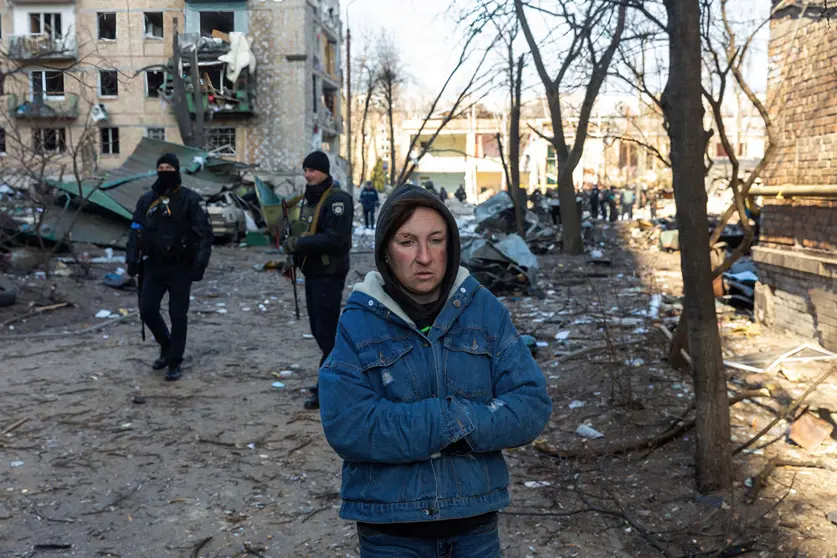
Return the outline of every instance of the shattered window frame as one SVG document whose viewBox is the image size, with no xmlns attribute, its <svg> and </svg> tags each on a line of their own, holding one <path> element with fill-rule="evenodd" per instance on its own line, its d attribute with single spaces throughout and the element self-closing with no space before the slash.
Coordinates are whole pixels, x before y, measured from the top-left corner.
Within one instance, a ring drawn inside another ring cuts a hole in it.
<svg viewBox="0 0 837 558">
<path fill-rule="evenodd" d="M 144 16 L 144 28 L 143 37 L 147 40 L 159 40 L 164 39 L 164 19 L 163 12 L 152 11 L 143 12 Z"/>
<path fill-rule="evenodd" d="M 207 137 L 207 147 L 217 155 L 226 155 L 237 156 L 236 141 L 236 128 L 232 127 L 226 127 L 224 128 L 212 128 L 208 130 Z"/>
<path fill-rule="evenodd" d="M 65 153 L 67 149 L 66 142 L 66 128 L 35 128 L 32 130 L 33 134 L 33 149 L 35 153 L 42 154 L 58 154 Z"/>
<path fill-rule="evenodd" d="M 114 98 L 119 96 L 119 87 L 118 72 L 115 70 L 99 70 L 99 79 L 98 88 L 99 97 Z M 106 87 L 112 92 L 105 92 Z"/>
<path fill-rule="evenodd" d="M 147 98 L 158 98 L 161 96 L 160 89 L 165 86 L 165 72 L 158 70 L 147 70 L 145 73 L 145 92 Z M 156 76 L 159 80 L 159 86 L 154 88 L 151 78 L 152 75 Z"/>
<path fill-rule="evenodd" d="M 199 10 L 199 32 L 202 37 L 211 37 L 214 30 L 228 34 L 236 30 L 235 23 L 236 10 Z M 229 16 L 229 26 L 224 25 L 222 26 L 212 24 L 221 22 L 226 23 L 227 16 Z"/>
<path fill-rule="evenodd" d="M 38 98 L 58 100 L 63 100 L 66 93 L 65 87 L 64 72 L 60 70 L 32 70 L 30 73 L 30 81 L 32 100 Z"/>
<path fill-rule="evenodd" d="M 146 137 L 150 139 L 161 141 L 166 141 L 166 131 L 165 127 L 146 127 Z"/>
<path fill-rule="evenodd" d="M 101 141 L 101 154 L 106 155 L 117 155 L 120 153 L 119 142 L 119 128 L 113 127 L 106 128 L 101 128 L 101 133 L 100 137 Z"/>
<path fill-rule="evenodd" d="M 97 12 L 97 39 L 103 41 L 113 41 L 117 40 L 117 27 L 116 12 Z M 106 34 L 113 36 L 104 36 L 104 31 L 110 31 Z"/>
</svg>

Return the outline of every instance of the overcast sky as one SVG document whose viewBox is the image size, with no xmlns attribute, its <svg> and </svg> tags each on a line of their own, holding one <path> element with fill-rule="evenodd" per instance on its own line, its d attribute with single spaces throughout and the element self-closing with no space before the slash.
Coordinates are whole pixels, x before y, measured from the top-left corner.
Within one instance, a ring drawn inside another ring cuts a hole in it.
<svg viewBox="0 0 837 558">
<path fill-rule="evenodd" d="M 461 34 L 451 16 L 445 13 L 451 4 L 451 0 L 341 0 L 342 17 L 346 19 L 346 6 L 351 2 L 348 13 L 352 34 L 353 55 L 357 55 L 362 45 L 364 34 L 378 34 L 382 28 L 387 29 L 395 39 L 401 51 L 405 66 L 411 78 L 413 92 L 426 93 L 438 91 L 454 64 L 459 51 L 458 46 Z M 766 84 L 767 64 L 766 46 L 769 34 L 766 27 L 754 45 L 748 70 L 753 86 L 758 90 L 763 90 Z M 761 18 L 766 17 L 770 3 L 763 0 L 732 0 L 732 14 L 737 11 Z M 530 91 L 541 95 L 539 85 Z"/>
</svg>

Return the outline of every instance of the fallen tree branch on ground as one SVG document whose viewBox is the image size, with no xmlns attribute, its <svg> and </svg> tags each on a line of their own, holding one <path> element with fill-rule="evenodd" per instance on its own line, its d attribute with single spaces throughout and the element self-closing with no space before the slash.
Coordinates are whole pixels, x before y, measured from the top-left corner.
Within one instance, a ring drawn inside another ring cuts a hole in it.
<svg viewBox="0 0 837 558">
<path fill-rule="evenodd" d="M 538 452 L 552 457 L 564 459 L 582 457 L 590 458 L 614 455 L 619 455 L 636 451 L 654 449 L 678 438 L 695 427 L 695 418 L 685 422 L 681 418 L 675 422 L 676 426 L 671 426 L 661 433 L 649 439 L 628 442 L 607 448 L 594 449 L 586 448 L 568 451 L 561 451 L 556 447 L 542 440 L 537 441 L 532 445 Z M 770 396 L 763 389 L 754 391 L 746 391 L 735 395 L 728 400 L 730 406 L 747 399 Z M 695 407 L 693 401 L 684 413 L 683 417 Z"/>
<path fill-rule="evenodd" d="M 770 431 L 777 423 L 790 417 L 796 412 L 808 396 L 812 394 L 816 389 L 822 383 L 837 370 L 837 364 L 835 364 L 814 381 L 804 393 L 798 398 L 782 413 L 781 413 L 764 428 L 749 440 L 735 449 L 732 455 L 736 455 L 749 447 Z"/>
<path fill-rule="evenodd" d="M 823 459 L 804 461 L 780 458 L 776 457 L 769 461 L 762 471 L 753 478 L 752 485 L 745 496 L 745 503 L 752 504 L 757 498 L 762 488 L 766 485 L 769 478 L 776 468 L 781 467 L 808 468 L 813 468 L 822 469 L 830 471 L 837 471 L 837 464 L 833 463 L 829 460 Z"/>
</svg>

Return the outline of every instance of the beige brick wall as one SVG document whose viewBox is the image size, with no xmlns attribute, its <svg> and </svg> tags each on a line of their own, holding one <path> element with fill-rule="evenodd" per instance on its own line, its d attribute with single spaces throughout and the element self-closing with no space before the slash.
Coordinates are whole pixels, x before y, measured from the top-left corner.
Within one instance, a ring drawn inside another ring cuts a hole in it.
<svg viewBox="0 0 837 558">
<path fill-rule="evenodd" d="M 177 18 L 181 34 L 185 24 L 185 2 L 181 0 L 133 0 L 129 5 L 115 3 L 111 0 L 78 0 L 75 4 L 79 54 L 77 62 L 59 62 L 50 65 L 68 69 L 75 79 L 65 79 L 67 91 L 79 93 L 83 98 L 80 109 L 81 115 L 76 121 L 48 125 L 70 127 L 69 137 L 78 138 L 89 125 L 87 117 L 91 103 L 103 103 L 109 112 L 111 125 L 120 129 L 120 155 L 101 155 L 97 140 L 98 163 L 101 170 L 117 167 L 129 156 L 146 132 L 146 127 L 165 127 L 167 141 L 181 142 L 180 133 L 170 107 L 160 99 L 146 97 L 144 74 L 134 75 L 145 67 L 166 63 L 172 54 L 173 20 Z M 255 105 L 256 116 L 252 118 L 217 118 L 206 125 L 216 127 L 234 127 L 237 132 L 237 160 L 258 166 L 260 171 L 275 179 L 290 177 L 297 181 L 301 180 L 300 164 L 305 154 L 313 149 L 313 57 L 316 46 L 316 34 L 323 31 L 315 15 L 315 3 L 308 0 L 285 0 L 281 2 L 262 2 L 250 0 L 249 5 L 249 34 L 257 59 Z M 97 86 L 99 67 L 119 70 L 119 95 L 115 98 L 99 98 Z M 97 12 L 115 12 L 117 19 L 117 41 L 97 40 Z M 160 40 L 144 38 L 144 11 L 164 12 L 164 38 Z M 4 38 L 12 33 L 12 9 L 25 9 L 6 3 L 0 10 Z M 31 137 L 31 121 L 9 121 L 8 116 L 0 120 L 2 127 L 14 126 L 24 136 Z M 7 83 L 7 91 L 28 94 L 28 75 L 23 75 L 17 84 L 13 79 Z"/>
</svg>

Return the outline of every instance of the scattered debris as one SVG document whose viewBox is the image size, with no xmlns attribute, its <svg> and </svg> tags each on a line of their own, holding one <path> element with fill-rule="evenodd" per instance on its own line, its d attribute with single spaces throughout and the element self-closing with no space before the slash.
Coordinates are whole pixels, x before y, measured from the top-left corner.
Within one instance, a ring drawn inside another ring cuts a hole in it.
<svg viewBox="0 0 837 558">
<path fill-rule="evenodd" d="M 819 361 L 828 361 L 837 359 L 837 354 L 831 352 L 816 345 L 806 343 L 789 350 L 755 353 L 731 358 L 724 361 L 725 366 L 749 372 L 762 373 L 772 371 L 784 363 L 799 363 Z"/>
<path fill-rule="evenodd" d="M 818 418 L 811 413 L 805 413 L 792 424 L 789 439 L 809 452 L 815 451 L 831 434 L 834 428 L 831 424 Z"/>
<path fill-rule="evenodd" d="M 285 388 L 285 384 L 281 382 L 277 381 L 271 384 L 273 388 L 275 388 L 280 389 Z"/>
<path fill-rule="evenodd" d="M 589 439 L 597 439 L 604 438 L 604 434 L 596 430 L 589 425 L 585 424 L 582 424 L 577 427 L 575 433 L 580 436 Z"/>
<path fill-rule="evenodd" d="M 528 488 L 539 488 L 548 487 L 552 486 L 552 482 L 548 481 L 524 481 L 524 486 Z"/>
<path fill-rule="evenodd" d="M 583 401 L 577 400 L 573 400 L 568 405 L 569 409 L 575 409 L 582 408 L 587 404 Z"/>
<path fill-rule="evenodd" d="M 464 245 L 462 251 L 461 262 L 481 284 L 493 292 L 498 292 L 521 289 L 525 290 L 535 285 L 538 266 L 537 259 L 521 237 L 512 233 L 496 243 L 485 239 L 476 239 Z"/>
<path fill-rule="evenodd" d="M 105 319 L 109 318 L 114 317 L 114 313 L 109 310 L 103 309 L 95 313 L 95 317 L 99 319 Z"/>
</svg>

